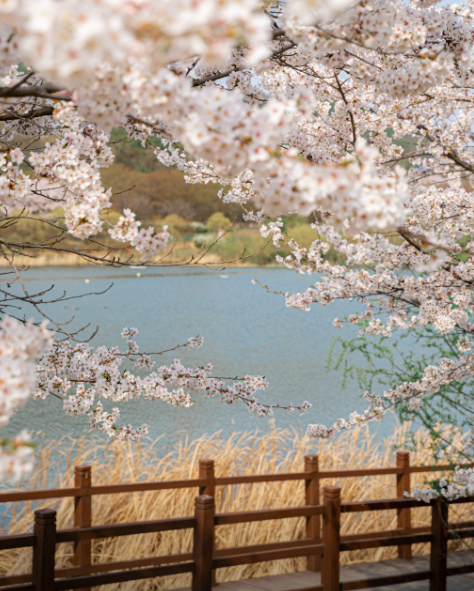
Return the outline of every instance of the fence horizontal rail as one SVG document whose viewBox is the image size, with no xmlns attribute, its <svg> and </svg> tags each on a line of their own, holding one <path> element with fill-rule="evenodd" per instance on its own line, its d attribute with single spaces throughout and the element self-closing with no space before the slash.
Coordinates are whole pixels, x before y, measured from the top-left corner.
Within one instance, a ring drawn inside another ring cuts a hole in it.
<svg viewBox="0 0 474 591">
<path fill-rule="evenodd" d="M 114 485 L 93 486 L 89 489 L 91 496 L 107 494 L 121 494 L 137 492 L 144 492 L 164 490 L 174 489 L 197 488 L 208 485 L 208 480 L 204 479 L 191 479 L 189 480 L 161 481 L 155 482 L 129 483 Z"/>
<path fill-rule="evenodd" d="M 431 466 L 410 466 L 407 471 L 410 473 L 421 473 L 425 472 L 452 471 L 453 469 L 453 465 L 433 465 Z M 472 467 L 472 464 L 468 464 L 461 467 Z"/>
<path fill-rule="evenodd" d="M 222 557 L 217 557 L 212 560 L 212 567 L 215 569 L 254 563 L 293 558 L 312 555 L 322 555 L 325 547 L 321 544 L 305 545 L 297 547 L 289 548 L 284 548 L 276 550 L 263 550 L 255 552 L 251 554 L 238 554 Z"/>
<path fill-rule="evenodd" d="M 358 477 L 371 476 L 392 475 L 416 472 L 422 472 L 441 471 L 448 470 L 450 467 L 446 465 L 442 465 L 438 466 L 424 466 L 404 468 L 398 467 L 376 468 L 341 470 L 319 471 L 317 475 L 321 478 L 343 478 Z"/>
<path fill-rule="evenodd" d="M 35 538 L 34 534 L 19 534 L 17 535 L 13 535 L 0 537 L 0 550 L 4 550 L 16 548 L 30 547 L 34 546 L 35 542 Z"/>
<path fill-rule="evenodd" d="M 308 539 L 295 540 L 291 541 L 270 543 L 254 545 L 228 548 L 216 549 L 214 551 L 214 556 L 218 558 L 242 554 L 250 554 L 265 550 L 290 550 L 294 548 L 299 548 L 305 546 L 310 547 L 315 545 L 315 540 L 307 538 Z"/>
<path fill-rule="evenodd" d="M 450 528 L 455 530 L 457 529 L 474 528 L 474 521 L 468 521 L 464 522 L 454 522 L 450 523 Z"/>
<path fill-rule="evenodd" d="M 194 528 L 196 524 L 196 519 L 192 517 L 143 522 L 139 522 L 119 524 L 94 526 L 82 528 L 75 528 L 58 531 L 56 535 L 56 543 L 74 542 L 131 535 L 138 535 L 143 534 Z"/>
<path fill-rule="evenodd" d="M 93 486 L 86 489 L 77 487 L 65 488 L 42 489 L 33 491 L 22 491 L 0 492 L 0 503 L 39 500 L 43 500 L 53 498 L 74 497 L 78 497 L 86 495 L 119 494 L 124 494 L 136 492 L 144 492 L 173 489 L 190 488 L 196 488 L 207 485 L 208 481 L 204 479 L 193 479 L 189 480 L 163 481 L 154 482 L 130 483 L 116 485 Z"/>
<path fill-rule="evenodd" d="M 449 502 L 450 505 L 457 504 L 462 504 L 467 503 L 474 502 L 474 496 L 472 497 L 467 497 L 451 500 Z"/>
<path fill-rule="evenodd" d="M 341 513 L 363 512 L 372 511 L 388 510 L 412 508 L 422 507 L 426 507 L 428 504 L 416 499 L 406 498 L 401 498 L 399 499 L 392 499 L 368 501 L 360 501 L 341 503 Z"/>
<path fill-rule="evenodd" d="M 401 528 L 390 530 L 384 530 L 373 532 L 366 532 L 341 536 L 341 541 L 344 542 L 360 541 L 368 539 L 390 537 L 395 536 L 416 534 L 431 533 L 431 526 L 418 526 L 420 527 Z M 471 528 L 474 530 L 474 521 L 469 521 L 467 522 L 454 522 L 449 524 L 449 530 L 455 532 L 459 530 Z"/>
<path fill-rule="evenodd" d="M 431 526 L 421 526 L 419 527 L 401 528 L 390 530 L 383 530 L 372 532 L 367 532 L 347 535 L 341 536 L 341 541 L 346 542 L 356 541 L 376 538 L 397 536 L 402 535 L 406 535 L 427 533 L 431 532 Z"/>
<path fill-rule="evenodd" d="M 404 469 L 396 467 L 388 467 L 386 468 L 377 468 L 350 470 L 316 471 L 310 471 L 286 473 L 269 474 L 249 475 L 222 477 L 217 477 L 212 480 L 216 486 L 270 482 L 298 480 L 307 480 L 313 478 L 325 479 L 329 478 L 340 477 L 346 478 L 348 477 L 371 476 L 385 475 L 402 474 Z M 432 467 L 420 467 L 425 471 L 431 471 Z M 447 467 L 440 467 L 440 469 L 447 469 Z"/>
<path fill-rule="evenodd" d="M 8 585 L 17 585 L 27 583 L 32 583 L 32 573 L 27 574 L 13 575 L 8 575 L 0 577 L 0 586 L 2 591 L 4 591 L 4 587 Z"/>
<path fill-rule="evenodd" d="M 414 534 L 394 536 L 391 537 L 387 536 L 382 536 L 378 538 L 363 539 L 350 541 L 341 541 L 340 546 L 340 551 L 348 551 L 382 547 L 396 546 L 406 544 L 410 544 L 427 543 L 432 541 L 433 537 L 431 533 L 421 533 L 419 534 Z"/>
<path fill-rule="evenodd" d="M 56 581 L 54 583 L 54 591 L 66 591 L 88 587 L 104 585 L 125 582 L 133 580 L 139 580 L 186 573 L 193 572 L 195 565 L 191 562 L 187 562 L 181 564 L 165 566 L 161 566 L 103 574 L 93 575 L 88 575 Z"/>
<path fill-rule="evenodd" d="M 174 555 L 158 556 L 132 560 L 112 562 L 83 566 L 79 566 L 67 567 L 55 570 L 55 577 L 60 579 L 102 573 L 106 573 L 121 570 L 142 568 L 152 566 L 172 565 L 174 563 L 184 563 L 192 560 L 193 556 L 192 553 L 183 553 Z"/>
<path fill-rule="evenodd" d="M 316 477 L 320 479 L 335 478 L 339 477 L 343 478 L 367 476 L 394 475 L 398 474 L 432 472 L 452 470 L 452 465 L 432 465 L 428 466 L 393 467 L 381 468 L 374 468 L 343 470 L 320 470 L 316 472 L 306 471 L 308 472 L 287 473 L 255 475 L 220 477 L 215 478 L 214 482 L 216 486 L 223 485 L 240 484 L 289 480 L 305 480 Z"/>
<path fill-rule="evenodd" d="M 466 529 L 462 530 L 462 529 L 457 530 L 448 532 L 448 538 L 451 539 L 463 539 L 470 538 L 474 537 L 474 528 L 469 528 L 471 529 Z"/>
<path fill-rule="evenodd" d="M 215 515 L 214 520 L 215 526 L 219 526 L 242 523 L 260 521 L 291 518 L 310 517 L 324 514 L 326 508 L 320 504 L 313 506 L 305 506 L 283 509 L 273 509 L 219 514 Z"/>
<path fill-rule="evenodd" d="M 462 565 L 460 566 L 447 568 L 446 572 L 448 577 L 449 576 L 453 576 L 467 574 L 474 573 L 474 564 L 465 564 L 467 565 Z"/>
<path fill-rule="evenodd" d="M 80 496 L 87 493 L 85 489 L 77 487 L 72 487 L 70 488 L 60 488 L 44 489 L 24 491 L 0 492 L 0 503 L 50 499 L 52 498 L 75 497 Z"/>
</svg>

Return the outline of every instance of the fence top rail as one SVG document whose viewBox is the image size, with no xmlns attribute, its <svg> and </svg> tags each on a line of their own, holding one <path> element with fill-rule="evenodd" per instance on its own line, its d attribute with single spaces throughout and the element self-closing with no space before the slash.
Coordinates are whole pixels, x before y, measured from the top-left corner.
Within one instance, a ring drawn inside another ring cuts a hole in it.
<svg viewBox="0 0 474 591">
<path fill-rule="evenodd" d="M 359 477 L 442 471 L 454 469 L 452 465 L 433 465 L 425 466 L 374 468 L 351 470 L 309 471 L 304 472 L 248 475 L 226 476 L 222 477 L 148 482 L 126 483 L 122 484 L 93 486 L 86 488 L 82 487 L 56 488 L 25 491 L 0 491 L 0 503 L 40 500 L 70 497 L 78 497 L 88 495 L 121 494 L 177 489 L 206 487 L 211 481 L 214 486 L 226 486 L 231 485 L 300 480 Z"/>
<path fill-rule="evenodd" d="M 319 478 L 335 478 L 342 477 L 346 478 L 351 477 L 375 476 L 380 475 L 390 475 L 410 473 L 435 472 L 455 469 L 452 465 L 429 465 L 427 466 L 389 467 L 385 468 L 373 468 L 349 470 L 342 470 L 320 471 L 318 474 Z"/>
<path fill-rule="evenodd" d="M 81 496 L 81 495 L 86 494 L 86 490 L 79 487 L 72 487 L 70 488 L 59 488 L 43 489 L 24 491 L 16 491 L 0 492 L 0 502 L 13 502 L 22 501 L 41 500 L 54 498 L 73 497 Z"/>
</svg>

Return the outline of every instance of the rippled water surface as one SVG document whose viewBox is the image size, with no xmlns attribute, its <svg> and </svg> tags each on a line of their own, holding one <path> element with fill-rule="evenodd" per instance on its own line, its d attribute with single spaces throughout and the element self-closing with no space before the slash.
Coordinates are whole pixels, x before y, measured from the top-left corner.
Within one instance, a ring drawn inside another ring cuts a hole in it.
<svg viewBox="0 0 474 591">
<path fill-rule="evenodd" d="M 298 403 L 308 399 L 314 406 L 303 418 L 280 411 L 276 415 L 276 425 L 291 425 L 304 429 L 308 422 L 330 422 L 342 416 L 347 417 L 351 410 L 365 408 L 356 384 L 342 391 L 342 374 L 326 368 L 328 353 L 335 331 L 331 321 L 359 308 L 357 304 L 337 303 L 325 308 L 316 305 L 309 313 L 285 308 L 284 297 L 268 293 L 250 281 L 255 278 L 274 289 L 289 292 L 299 291 L 310 285 L 311 279 L 282 269 L 249 268 L 218 271 L 195 269 L 141 269 L 139 278 L 136 269 L 116 269 L 93 267 L 51 267 L 33 269 L 27 273 L 27 288 L 33 292 L 54 284 L 54 293 L 58 295 L 65 289 L 70 296 L 100 291 L 113 284 L 108 293 L 50 305 L 47 311 L 57 319 L 66 320 L 75 315 L 71 326 L 77 327 L 88 322 L 100 327 L 93 344 L 122 345 L 120 333 L 123 326 L 134 326 L 140 330 L 138 341 L 142 351 L 158 351 L 186 341 L 189 336 L 201 335 L 205 337 L 205 346 L 198 350 L 169 353 L 159 360 L 170 362 L 177 357 L 188 365 L 214 364 L 214 375 L 227 376 L 258 374 L 266 376 L 271 386 L 260 396 L 263 402 Z M 131 422 L 134 426 L 148 424 L 152 438 L 166 433 L 166 441 L 171 444 L 184 431 L 193 437 L 221 429 L 225 432 L 265 426 L 267 420 L 250 415 L 243 405 L 230 406 L 198 394 L 195 406 L 189 409 L 176 409 L 161 402 L 135 401 L 121 406 L 123 422 Z M 51 397 L 45 401 L 30 401 L 25 409 L 18 412 L 5 431 L 12 434 L 24 427 L 43 432 L 47 438 L 56 438 L 69 433 L 88 433 L 87 418 L 68 417 L 61 411 L 61 402 Z M 354 335 L 350 328 L 343 334 Z"/>
</svg>

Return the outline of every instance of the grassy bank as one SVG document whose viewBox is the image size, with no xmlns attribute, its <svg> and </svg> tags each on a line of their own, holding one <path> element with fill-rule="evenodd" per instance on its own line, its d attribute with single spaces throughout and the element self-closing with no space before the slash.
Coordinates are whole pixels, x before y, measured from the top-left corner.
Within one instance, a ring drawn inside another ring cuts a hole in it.
<svg viewBox="0 0 474 591">
<path fill-rule="evenodd" d="M 168 249 L 159 255 L 158 260 L 168 253 L 162 263 L 183 263 L 204 255 L 201 262 L 206 263 L 217 263 L 221 261 L 231 261 L 229 265 L 265 266 L 275 264 L 275 255 L 287 256 L 291 251 L 286 247 L 278 248 L 261 236 L 258 227 L 246 225 L 235 225 L 231 227 L 232 221 L 221 214 L 215 214 L 209 218 L 207 226 L 198 222 L 186 220 L 175 214 L 163 217 L 151 217 L 144 222 L 144 226 L 152 226 L 159 232 L 166 224 L 172 234 Z M 23 243 L 48 245 L 52 248 L 25 249 L 26 257 L 16 253 L 15 260 L 18 265 L 35 266 L 62 265 L 71 266 L 88 264 L 87 260 L 74 254 L 74 252 L 81 251 L 97 257 L 105 256 L 109 247 L 114 256 L 127 260 L 133 255 L 136 264 L 141 262 L 140 256 L 131 249 L 127 249 L 124 244 L 112 240 L 105 229 L 98 235 L 96 242 L 78 240 L 64 232 L 60 241 L 56 241 L 61 232 L 44 223 L 20 217 L 15 224 L 3 230 L 2 239 L 17 244 Z M 317 236 L 307 219 L 295 216 L 285 219 L 285 231 L 303 247 L 309 247 Z M 54 221 L 59 227 L 64 228 L 63 210 L 58 209 L 43 217 L 48 221 Z M 120 213 L 111 210 L 105 217 L 110 224 L 114 224 L 118 221 Z M 327 255 L 328 261 L 344 263 L 343 259 L 334 251 L 330 250 Z M 0 266 L 5 266 L 9 263 L 0 257 Z M 59 249 L 65 249 L 70 252 L 63 252 Z"/>
<path fill-rule="evenodd" d="M 335 469 L 387 467 L 394 465 L 394 449 L 404 447 L 406 429 L 400 428 L 388 439 L 379 444 L 365 429 L 344 434 L 336 440 L 318 444 L 289 430 L 274 428 L 264 432 L 234 433 L 230 438 L 223 438 L 219 433 L 192 441 L 184 439 L 171 451 L 163 455 L 159 441 L 144 443 L 140 446 L 125 443 L 109 442 L 92 443 L 85 438 L 47 443 L 38 453 L 37 471 L 27 488 L 42 488 L 46 486 L 73 486 L 73 465 L 92 464 L 94 485 L 142 481 L 186 479 L 197 477 L 198 461 L 202 458 L 213 458 L 216 462 L 216 476 L 302 471 L 304 454 L 318 452 L 322 469 Z M 103 524 L 192 516 L 196 492 L 191 490 L 123 494 L 115 497 L 103 495 L 93 498 L 93 524 Z M 299 506 L 304 503 L 303 483 L 281 482 L 217 488 L 216 500 L 218 512 L 237 511 L 262 508 Z M 93 542 L 94 563 L 187 552 L 192 549 L 192 531 L 187 531 L 130 536 L 125 544 L 121 538 Z M 217 528 L 217 548 L 282 541 L 304 537 L 304 519 L 288 519 L 277 521 L 244 524 Z M 384 476 L 325 481 L 342 486 L 342 501 L 396 497 L 395 476 Z M 305 559 L 290 559 L 281 561 L 218 570 L 218 581 L 291 572 L 305 569 Z M 396 528 L 396 513 L 385 511 L 342 515 L 342 535 Z M 31 550 L 18 549 L 2 553 L 0 560 L 0 574 L 18 574 L 30 570 Z M 104 589 L 149 590 L 168 589 L 186 586 L 190 579 L 187 574 L 152 581 L 134 582 Z M 12 517 L 8 532 L 17 533 L 28 531 L 32 523 L 33 503 L 23 503 L 10 507 Z M 396 547 L 341 553 L 341 564 L 396 557 Z M 413 466 L 432 463 L 426 434 L 419 431 L 411 458 Z M 59 528 L 72 527 L 73 499 L 64 499 L 58 502 L 48 501 L 39 506 L 53 506 L 58 509 Z M 72 558 L 72 544 L 61 544 L 56 553 L 56 567 L 70 566 Z M 450 521 L 464 521 L 469 519 L 473 509 L 469 504 L 451 508 Z M 416 527 L 430 524 L 430 508 L 421 508 L 412 512 L 412 525 Z M 414 554 L 428 553 L 429 544 L 414 546 Z M 423 483 L 424 475 L 413 475 L 414 482 Z M 51 465 L 61 465 L 61 471 L 51 473 Z"/>
</svg>

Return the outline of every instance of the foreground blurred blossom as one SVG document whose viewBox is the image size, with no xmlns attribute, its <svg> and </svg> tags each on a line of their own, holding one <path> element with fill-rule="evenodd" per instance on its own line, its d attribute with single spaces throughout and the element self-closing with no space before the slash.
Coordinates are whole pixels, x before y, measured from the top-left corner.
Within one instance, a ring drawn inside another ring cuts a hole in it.
<svg viewBox="0 0 474 591">
<path fill-rule="evenodd" d="M 52 335 L 46 328 L 46 322 L 37 327 L 30 321 L 25 325 L 13 318 L 6 316 L 0 321 L 0 426 L 4 426 L 18 409 L 23 408 L 36 384 L 36 375 L 35 362 L 41 355 L 44 349 L 52 344 Z M 0 440 L 0 481 L 15 482 L 30 473 L 33 467 L 32 449 L 29 435 L 25 430 L 18 435 L 10 439 Z"/>
</svg>

